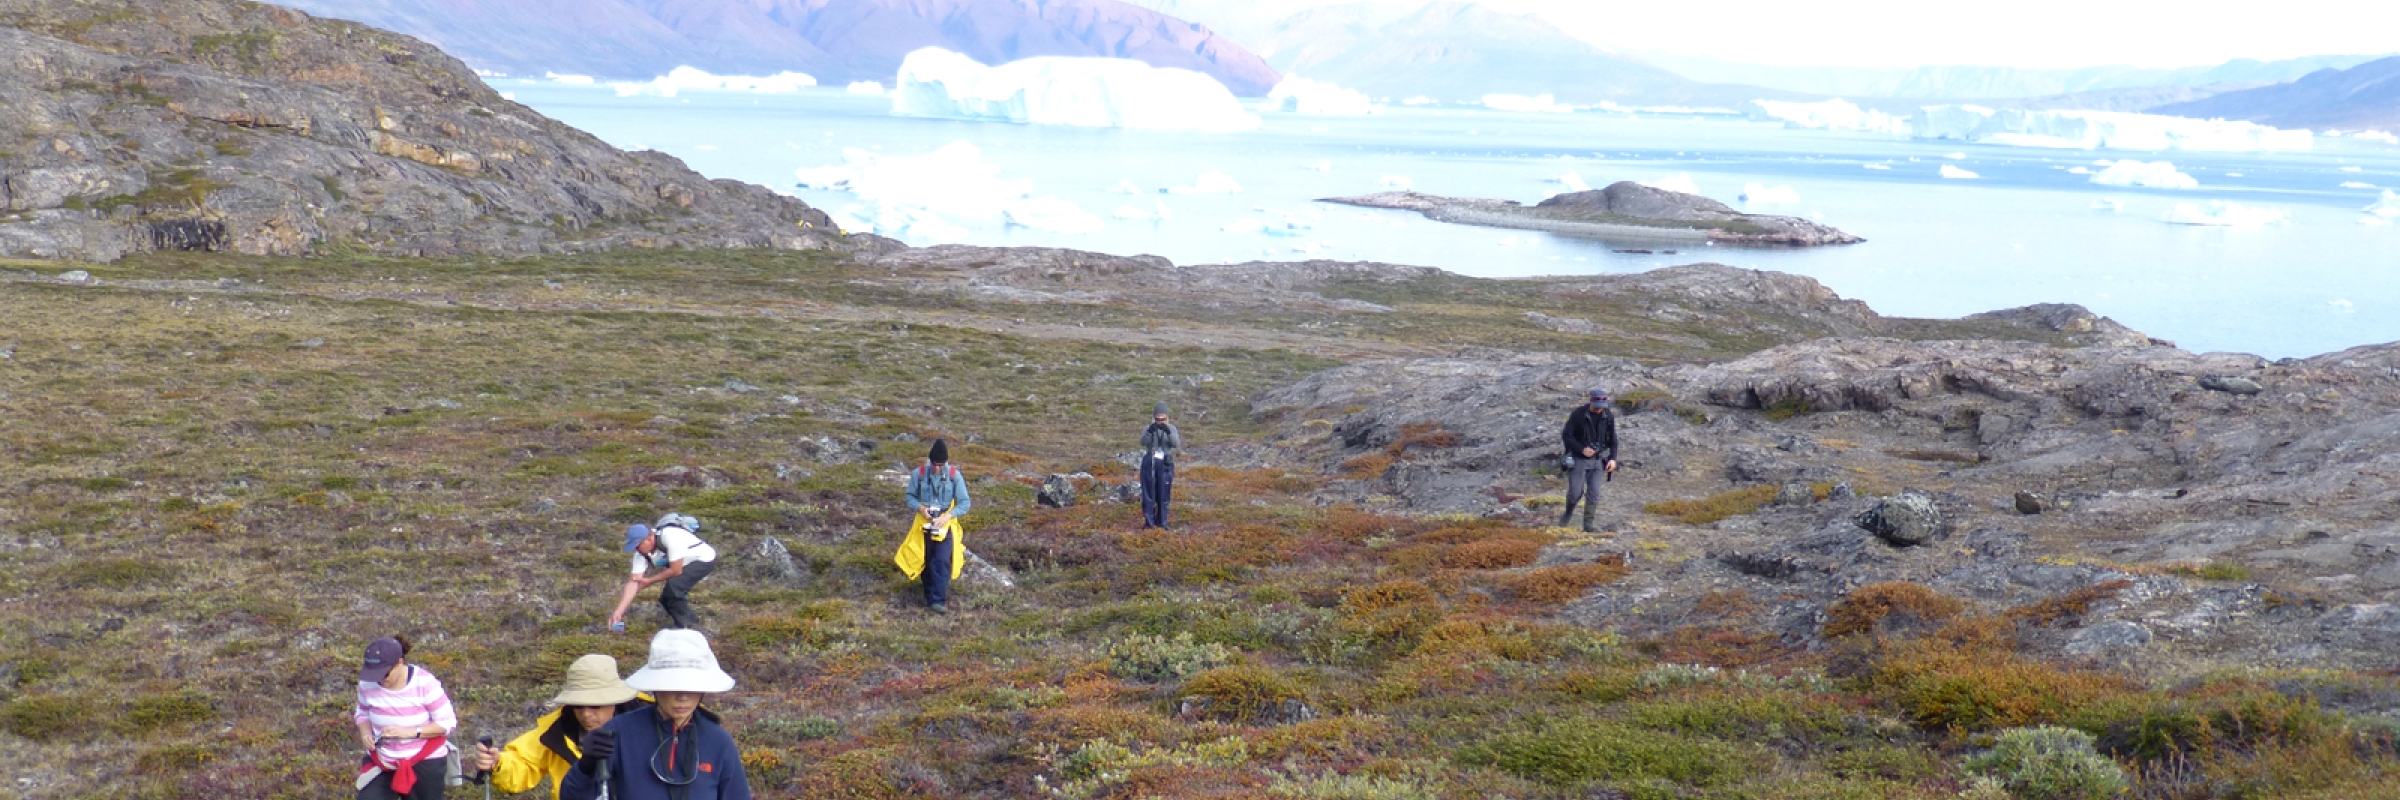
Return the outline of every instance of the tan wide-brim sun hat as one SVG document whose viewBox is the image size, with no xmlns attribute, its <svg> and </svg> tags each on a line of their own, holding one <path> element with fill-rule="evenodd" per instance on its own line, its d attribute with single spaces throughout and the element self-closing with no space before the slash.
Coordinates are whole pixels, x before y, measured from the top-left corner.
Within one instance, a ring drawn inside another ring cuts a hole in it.
<svg viewBox="0 0 2400 800">
<path fill-rule="evenodd" d="M 569 666 L 562 690 L 552 701 L 558 706 L 616 706 L 636 698 L 637 691 L 619 677 L 617 662 L 613 657 L 597 654 L 589 654 L 580 657 Z"/>
<path fill-rule="evenodd" d="M 664 629 L 655 633 L 645 665 L 624 682 L 634 689 L 647 692 L 683 692 L 718 693 L 732 690 L 736 680 L 721 669 L 704 635 L 697 631 L 688 629 Z"/>
</svg>

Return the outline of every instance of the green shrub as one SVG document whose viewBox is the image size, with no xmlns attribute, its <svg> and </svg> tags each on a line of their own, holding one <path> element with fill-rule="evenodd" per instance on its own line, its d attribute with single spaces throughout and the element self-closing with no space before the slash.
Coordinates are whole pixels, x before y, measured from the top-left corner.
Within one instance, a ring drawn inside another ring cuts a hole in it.
<svg viewBox="0 0 2400 800">
<path fill-rule="evenodd" d="M 134 732 L 142 732 L 180 724 L 205 721 L 216 717 L 216 709 L 206 697 L 196 692 L 182 691 L 177 693 L 146 697 L 136 700 L 122 721 Z"/>
<path fill-rule="evenodd" d="M 2001 732 L 1992 750 L 1968 758 L 1964 765 L 1968 771 L 1999 779 L 2015 797 L 2025 800 L 2096 800 L 2118 796 L 2128 788 L 2125 773 L 2116 763 L 2094 750 L 2094 736 L 2064 727 L 2014 728 Z"/>
<path fill-rule="evenodd" d="M 1111 672 L 1123 678 L 1153 682 L 1182 679 L 1209 670 L 1225 666 L 1233 661 L 1234 652 L 1217 643 L 1196 643 L 1190 633 L 1179 633 L 1173 639 L 1139 634 L 1134 634 L 1111 645 L 1107 651 Z"/>
<path fill-rule="evenodd" d="M 1314 800 L 1436 800 L 1441 796 L 1424 781 L 1412 778 L 1399 778 L 1365 774 L 1344 775 L 1328 772 L 1317 776 L 1298 779 L 1279 777 L 1269 790 L 1276 795 Z"/>
<path fill-rule="evenodd" d="M 1205 699 L 1203 714 L 1212 718 L 1237 722 L 1249 722 L 1261 714 L 1277 709 L 1286 701 L 1300 699 L 1301 691 L 1282 676 L 1267 668 L 1256 666 L 1230 666 L 1211 670 L 1198 674 L 1185 683 L 1179 694 L 1188 700 L 1195 698 Z"/>
<path fill-rule="evenodd" d="M 1558 786 L 1580 786 L 1598 781 L 1635 782 L 1663 780 L 1689 786 L 1712 786 L 1731 782 L 1765 766 L 1766 760 L 1760 753 L 1720 742 L 1636 729 L 1607 720 L 1552 721 L 1532 729 L 1499 735 L 1462 749 L 1456 758 L 1467 766 L 1492 766 L 1510 774 Z"/>
<path fill-rule="evenodd" d="M 88 700 L 62 695 L 40 695 L 20 698 L 0 708 L 0 726 L 19 736 L 36 741 L 50 741 L 75 737 L 88 732 L 100 716 Z"/>
<path fill-rule="evenodd" d="M 177 571 L 167 565 L 136 559 L 112 558 L 74 562 L 61 570 L 62 581 L 70 588 L 92 588 L 125 589 L 170 581 Z"/>
</svg>

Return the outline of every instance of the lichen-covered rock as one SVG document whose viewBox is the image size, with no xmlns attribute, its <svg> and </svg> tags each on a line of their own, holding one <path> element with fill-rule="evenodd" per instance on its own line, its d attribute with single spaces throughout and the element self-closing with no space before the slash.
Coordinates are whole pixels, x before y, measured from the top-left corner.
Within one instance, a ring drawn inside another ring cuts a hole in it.
<svg viewBox="0 0 2400 800">
<path fill-rule="evenodd" d="M 1925 544 L 1941 534 L 1944 526 L 1943 516 L 1934 498 L 1929 494 L 1914 490 L 1905 490 L 1898 495 L 1885 499 L 1855 518 L 1855 524 L 1895 547 L 1907 547 Z"/>
<path fill-rule="evenodd" d="M 1066 508 L 1074 505 L 1077 498 L 1076 486 L 1068 476 L 1061 474 L 1050 474 L 1043 482 L 1035 495 L 1038 506 L 1049 508 Z"/>
</svg>

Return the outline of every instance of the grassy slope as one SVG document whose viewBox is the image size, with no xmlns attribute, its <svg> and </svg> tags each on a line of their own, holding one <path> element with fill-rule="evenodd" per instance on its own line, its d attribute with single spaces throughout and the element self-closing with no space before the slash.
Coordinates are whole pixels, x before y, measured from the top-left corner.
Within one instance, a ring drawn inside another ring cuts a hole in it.
<svg viewBox="0 0 2400 800">
<path fill-rule="evenodd" d="M 2049 721 L 2111 733 L 2129 762 L 2174 750 L 2125 731 L 2165 730 L 2190 753 L 2144 786 L 2212 781 L 2239 796 L 2389 797 L 2390 737 L 2312 710 L 2308 690 L 2390 691 L 2389 677 L 2297 675 L 2154 689 L 2114 677 L 2015 661 L 1990 620 L 1900 628 L 1829 655 L 1797 653 L 1745 627 L 1745 598 L 1727 596 L 1684 636 L 1638 643 L 1547 622 L 1549 608 L 1621 573 L 1614 566 L 1528 570 L 1529 554 L 1556 534 L 1465 520 L 1387 518 L 1300 502 L 1323 476 L 1194 468 L 1184 474 L 1184 527 L 1140 534 L 1126 505 L 1036 510 L 1022 481 L 979 482 L 970 546 L 1019 572 L 1018 591 L 964 587 L 958 616 L 924 619 L 890 566 L 897 488 L 877 473 L 923 451 L 899 435 L 977 440 L 959 451 L 972 476 L 1088 469 L 1108 477 L 1154 398 L 1176 403 L 1193 441 L 1253 437 L 1246 397 L 1333 363 L 1293 352 L 1039 339 L 975 329 L 875 321 L 940 302 L 855 283 L 860 267 L 807 254 L 665 252 L 512 262 L 157 258 L 97 271 L 104 280 L 190 280 L 141 290 L 16 283 L 0 288 L 15 354 L 0 364 L 0 677 L 0 753 L 25 797 L 323 797 L 347 791 L 352 666 L 366 638 L 404 631 L 458 699 L 471 734 L 511 735 L 530 720 L 568 659 L 595 650 L 636 662 L 658 614 L 645 597 L 632 637 L 596 635 L 617 580 L 616 530 L 674 507 L 700 515 L 729 564 L 697 597 L 740 691 L 721 699 L 767 797 L 1036 796 L 1048 787 L 1087 797 L 1578 797 L 1602 785 L 1640 797 L 1950 797 L 1978 732 Z M 1424 311 L 1409 322 L 1358 314 L 1349 336 L 1420 347 L 1580 340 L 1524 327 L 1520 314 L 1549 302 L 1517 283 L 1432 284 L 1335 292 Z M 995 315 L 1101 326 L 1156 319 L 1105 307 L 1008 306 Z M 813 577 L 796 587 L 751 569 L 747 552 L 769 534 L 786 541 Z M 796 442 L 817 435 L 878 444 L 856 463 L 818 464 Z M 1193 311 L 1184 324 L 1303 326 L 1320 318 Z M 710 490 L 650 477 L 669 466 L 720 468 L 733 482 Z M 1764 346 L 1756 338 L 1718 337 L 1712 351 Z M 1751 669 L 1716 673 L 1664 665 L 1694 661 Z M 1284 725 L 1289 699 L 1319 718 Z"/>
</svg>

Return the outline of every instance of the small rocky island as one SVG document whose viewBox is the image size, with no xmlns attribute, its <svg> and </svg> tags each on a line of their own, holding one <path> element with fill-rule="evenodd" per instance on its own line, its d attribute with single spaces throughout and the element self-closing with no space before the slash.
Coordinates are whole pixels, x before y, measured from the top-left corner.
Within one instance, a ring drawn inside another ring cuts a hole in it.
<svg viewBox="0 0 2400 800">
<path fill-rule="evenodd" d="M 1438 221 L 1495 227 L 1537 230 L 1566 235 L 1608 239 L 1705 241 L 1717 244 L 1758 247 L 1808 247 L 1859 243 L 1865 240 L 1829 226 L 1794 217 L 1747 214 L 1705 197 L 1621 181 L 1600 189 L 1556 195 L 1530 207 L 1508 200 L 1448 197 L 1410 192 L 1390 192 L 1354 197 L 1324 198 L 1320 202 L 1375 208 L 1412 210 Z"/>
</svg>

